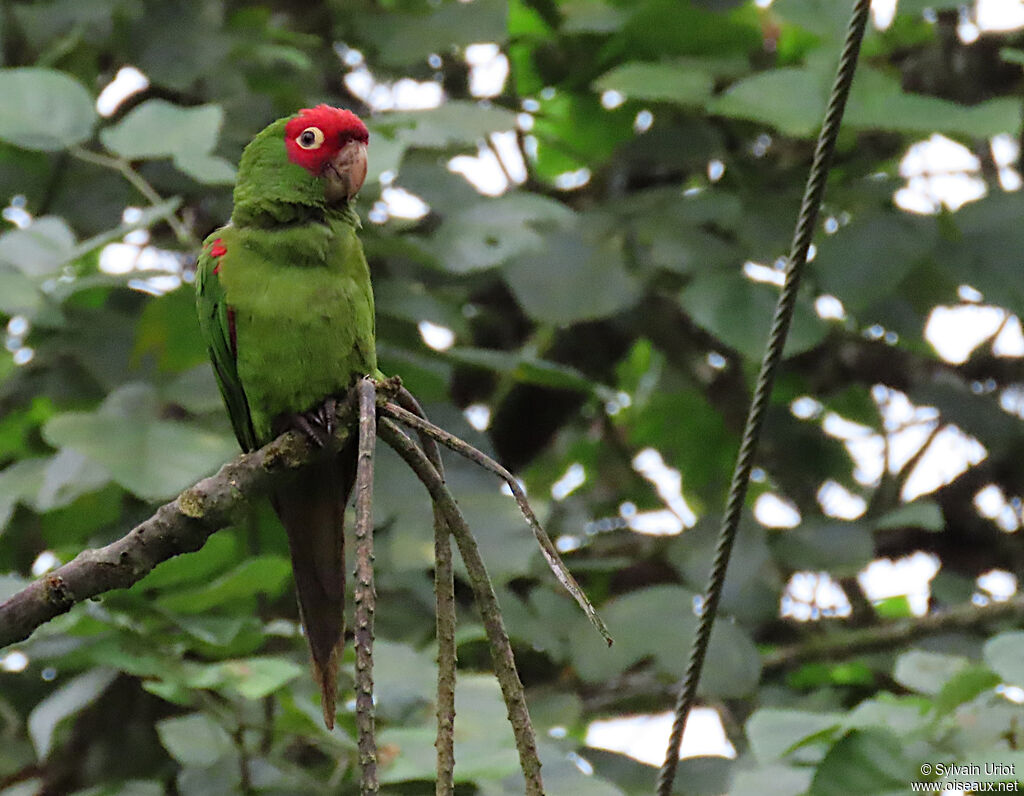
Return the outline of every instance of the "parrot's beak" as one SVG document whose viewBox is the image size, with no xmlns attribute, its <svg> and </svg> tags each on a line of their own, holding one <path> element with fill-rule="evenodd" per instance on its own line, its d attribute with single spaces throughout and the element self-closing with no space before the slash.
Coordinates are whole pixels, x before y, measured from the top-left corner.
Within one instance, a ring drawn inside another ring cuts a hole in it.
<svg viewBox="0 0 1024 796">
<path fill-rule="evenodd" d="M 364 182 L 367 172 L 367 145 L 361 141 L 351 140 L 343 146 L 335 156 L 328 162 L 324 173 L 325 185 L 325 198 L 329 204 L 347 202 L 358 193 Z"/>
</svg>

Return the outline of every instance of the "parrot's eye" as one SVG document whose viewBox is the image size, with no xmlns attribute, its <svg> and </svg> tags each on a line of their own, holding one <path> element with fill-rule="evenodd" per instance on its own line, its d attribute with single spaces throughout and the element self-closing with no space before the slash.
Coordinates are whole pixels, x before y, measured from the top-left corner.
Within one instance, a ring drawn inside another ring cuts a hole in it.
<svg viewBox="0 0 1024 796">
<path fill-rule="evenodd" d="M 301 148 L 309 150 L 319 148 L 324 141 L 325 137 L 321 129 L 317 127 L 309 127 L 302 131 L 295 140 Z"/>
</svg>

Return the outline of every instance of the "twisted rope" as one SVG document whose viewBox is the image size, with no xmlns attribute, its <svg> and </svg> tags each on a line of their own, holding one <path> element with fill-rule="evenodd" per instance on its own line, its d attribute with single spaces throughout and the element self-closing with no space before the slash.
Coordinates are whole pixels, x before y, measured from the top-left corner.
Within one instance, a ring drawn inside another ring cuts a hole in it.
<svg viewBox="0 0 1024 796">
<path fill-rule="evenodd" d="M 683 684 L 675 705 L 675 717 L 664 762 L 659 775 L 657 796 L 671 796 L 684 728 L 695 698 L 746 494 L 768 402 L 795 308 L 801 276 L 813 235 L 843 114 L 853 79 L 870 9 L 870 0 L 856 0 L 803 199 L 787 265 L 784 285 L 777 303 L 768 342 L 748 414 L 706 590 Z"/>
</svg>

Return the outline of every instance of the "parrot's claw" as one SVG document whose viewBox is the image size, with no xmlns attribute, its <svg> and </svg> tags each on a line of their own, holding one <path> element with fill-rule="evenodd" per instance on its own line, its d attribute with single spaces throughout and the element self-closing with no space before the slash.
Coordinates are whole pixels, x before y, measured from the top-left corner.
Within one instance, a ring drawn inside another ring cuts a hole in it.
<svg viewBox="0 0 1024 796">
<path fill-rule="evenodd" d="M 333 437 L 337 428 L 337 400 L 332 396 L 327 398 L 321 406 L 316 411 L 323 427 L 328 437 Z"/>
<path fill-rule="evenodd" d="M 329 446 L 337 428 L 337 400 L 333 397 L 329 397 L 316 409 L 294 415 L 292 419 L 294 426 L 303 433 L 319 448 L 325 448 Z"/>
</svg>

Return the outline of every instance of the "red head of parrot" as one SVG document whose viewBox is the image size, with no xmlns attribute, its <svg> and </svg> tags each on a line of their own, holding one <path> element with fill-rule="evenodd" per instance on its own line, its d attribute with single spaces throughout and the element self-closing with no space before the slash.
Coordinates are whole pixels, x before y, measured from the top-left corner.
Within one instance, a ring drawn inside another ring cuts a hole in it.
<svg viewBox="0 0 1024 796">
<path fill-rule="evenodd" d="M 352 112 L 322 104 L 310 109 L 301 109 L 285 126 L 285 140 L 288 158 L 292 162 L 303 167 L 312 174 L 325 180 L 325 198 L 330 203 L 349 201 L 363 185 L 367 171 L 367 148 L 369 133 L 363 122 Z"/>
</svg>

